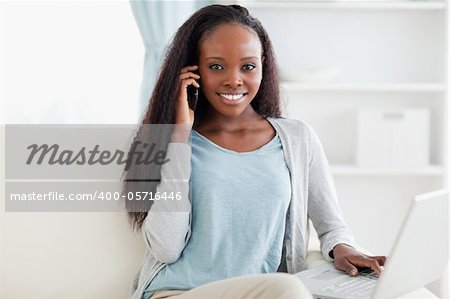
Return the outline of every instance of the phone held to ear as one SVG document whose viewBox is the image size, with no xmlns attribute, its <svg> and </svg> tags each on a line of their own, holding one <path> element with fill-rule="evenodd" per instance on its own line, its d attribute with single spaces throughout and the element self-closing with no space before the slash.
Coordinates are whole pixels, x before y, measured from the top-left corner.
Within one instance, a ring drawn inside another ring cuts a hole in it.
<svg viewBox="0 0 450 299">
<path fill-rule="evenodd" d="M 188 102 L 189 108 L 195 111 L 197 105 L 198 99 L 198 92 L 199 94 L 198 88 L 195 87 L 191 85 L 190 84 L 187 88 Z"/>
</svg>

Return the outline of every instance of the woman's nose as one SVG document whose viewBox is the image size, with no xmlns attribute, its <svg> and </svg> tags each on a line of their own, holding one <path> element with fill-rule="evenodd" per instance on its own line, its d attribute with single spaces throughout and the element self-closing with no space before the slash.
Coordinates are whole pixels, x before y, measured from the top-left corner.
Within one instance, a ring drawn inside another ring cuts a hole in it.
<svg viewBox="0 0 450 299">
<path fill-rule="evenodd" d="M 243 84 L 242 79 L 239 74 L 238 72 L 232 71 L 228 73 L 226 78 L 225 79 L 224 84 L 225 86 L 234 88 L 242 85 Z"/>
</svg>

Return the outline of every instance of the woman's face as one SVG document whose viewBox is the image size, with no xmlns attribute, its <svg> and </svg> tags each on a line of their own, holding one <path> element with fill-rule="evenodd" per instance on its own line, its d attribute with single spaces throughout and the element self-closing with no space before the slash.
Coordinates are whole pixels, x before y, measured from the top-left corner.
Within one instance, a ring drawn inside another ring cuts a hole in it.
<svg viewBox="0 0 450 299">
<path fill-rule="evenodd" d="M 220 26 L 206 36 L 199 44 L 200 53 L 199 60 L 199 70 L 202 90 L 212 107 L 220 114 L 226 117 L 235 117 L 240 115 L 247 109 L 252 109 L 250 103 L 258 92 L 262 78 L 262 47 L 258 36 L 243 26 L 232 24 L 228 24 Z"/>
</svg>

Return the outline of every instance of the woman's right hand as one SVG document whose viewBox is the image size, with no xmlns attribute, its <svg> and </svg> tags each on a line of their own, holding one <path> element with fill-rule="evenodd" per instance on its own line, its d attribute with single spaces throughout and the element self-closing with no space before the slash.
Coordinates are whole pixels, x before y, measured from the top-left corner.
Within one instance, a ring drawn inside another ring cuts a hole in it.
<svg viewBox="0 0 450 299">
<path fill-rule="evenodd" d="M 200 88 L 200 86 L 196 80 L 200 79 L 199 75 L 194 73 L 193 71 L 197 70 L 199 66 L 195 65 L 193 66 L 188 66 L 183 68 L 180 73 L 178 90 L 177 99 L 175 107 L 175 123 L 182 125 L 193 125 L 194 121 L 194 111 L 189 108 L 188 101 L 188 95 L 187 88 L 190 84 L 197 88 Z"/>
<path fill-rule="evenodd" d="M 198 69 L 197 65 L 193 66 L 188 66 L 183 68 L 180 73 L 177 97 L 174 110 L 175 118 L 175 122 L 176 126 L 171 138 L 172 142 L 181 142 L 186 143 L 188 140 L 190 131 L 193 125 L 194 121 L 194 111 L 189 107 L 188 100 L 188 95 L 187 88 L 190 84 L 197 88 L 200 88 L 200 86 L 196 80 L 200 79 L 199 75 L 192 72 Z"/>
</svg>

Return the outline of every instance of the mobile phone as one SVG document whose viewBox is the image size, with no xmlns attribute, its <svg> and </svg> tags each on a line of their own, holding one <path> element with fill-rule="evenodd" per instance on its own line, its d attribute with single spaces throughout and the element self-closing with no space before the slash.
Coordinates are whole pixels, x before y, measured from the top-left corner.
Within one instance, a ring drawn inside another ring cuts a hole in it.
<svg viewBox="0 0 450 299">
<path fill-rule="evenodd" d="M 191 85 L 190 85 L 187 87 L 188 101 L 189 108 L 195 111 L 197 105 L 198 99 L 198 88 L 195 87 Z"/>
</svg>

